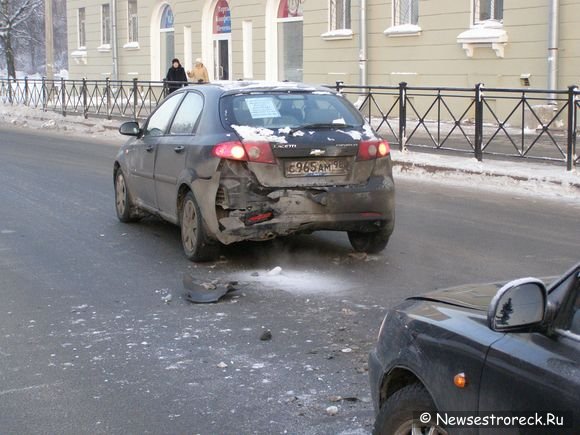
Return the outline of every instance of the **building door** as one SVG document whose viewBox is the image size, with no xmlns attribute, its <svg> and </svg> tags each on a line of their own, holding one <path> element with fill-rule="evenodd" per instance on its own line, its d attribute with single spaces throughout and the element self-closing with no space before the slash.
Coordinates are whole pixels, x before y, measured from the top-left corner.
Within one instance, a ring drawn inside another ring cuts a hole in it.
<svg viewBox="0 0 580 435">
<path fill-rule="evenodd" d="M 277 24 L 278 80 L 303 81 L 303 6 L 304 0 L 281 0 L 278 7 Z"/>
<path fill-rule="evenodd" d="M 215 64 L 214 77 L 219 80 L 230 80 L 229 59 L 230 59 L 229 40 L 227 39 L 223 39 L 219 40 L 214 40 L 214 54 Z"/>
<path fill-rule="evenodd" d="M 218 0 L 214 9 L 213 22 L 213 55 L 214 77 L 219 80 L 231 80 L 231 51 L 230 47 L 231 37 L 231 22 L 230 9 L 227 0 Z"/>
</svg>

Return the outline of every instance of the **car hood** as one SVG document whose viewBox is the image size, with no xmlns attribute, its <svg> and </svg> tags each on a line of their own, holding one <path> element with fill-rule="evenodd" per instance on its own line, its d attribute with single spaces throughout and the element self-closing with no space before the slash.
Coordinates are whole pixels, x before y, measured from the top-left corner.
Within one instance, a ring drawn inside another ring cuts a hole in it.
<svg viewBox="0 0 580 435">
<path fill-rule="evenodd" d="M 490 283 L 492 284 L 466 285 L 434 291 L 423 295 L 409 298 L 411 300 L 422 300 L 433 301 L 461 307 L 471 309 L 482 311 L 487 311 L 492 299 L 497 292 L 505 283 Z"/>
<path fill-rule="evenodd" d="M 510 281 L 485 284 L 471 284 L 433 291 L 420 296 L 415 296 L 407 299 L 410 300 L 422 300 L 438 302 L 469 309 L 477 310 L 487 312 L 491 301 L 499 289 Z M 555 280 L 557 277 L 545 277 L 540 279 L 545 283 L 549 283 Z"/>
</svg>

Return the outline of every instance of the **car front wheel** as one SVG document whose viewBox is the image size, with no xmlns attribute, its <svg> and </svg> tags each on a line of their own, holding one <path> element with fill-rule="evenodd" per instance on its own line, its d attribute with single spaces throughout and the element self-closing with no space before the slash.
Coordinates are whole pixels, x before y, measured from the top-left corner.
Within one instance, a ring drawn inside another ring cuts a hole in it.
<svg viewBox="0 0 580 435">
<path fill-rule="evenodd" d="M 210 240 L 206 233 L 200 211 L 192 192 L 188 192 L 185 196 L 181 209 L 180 224 L 182 245 L 186 256 L 189 260 L 197 262 L 208 261 L 215 259 L 219 250 L 217 243 Z"/>
<path fill-rule="evenodd" d="M 427 390 L 420 384 L 413 384 L 400 389 L 388 398 L 381 408 L 375 423 L 373 434 L 378 435 L 416 435 L 420 434 L 429 435 L 447 435 L 447 431 L 436 424 L 435 419 L 436 408 Z M 426 419 L 427 415 L 430 419 Z"/>
<path fill-rule="evenodd" d="M 391 233 L 387 228 L 372 232 L 363 232 L 349 231 L 347 232 L 350 243 L 354 250 L 358 252 L 364 252 L 370 254 L 376 254 L 384 250 L 388 243 Z"/>
<path fill-rule="evenodd" d="M 140 217 L 138 212 L 131 199 L 123 172 L 120 168 L 115 171 L 115 205 L 117 217 L 120 221 L 125 223 L 138 221 Z"/>
</svg>

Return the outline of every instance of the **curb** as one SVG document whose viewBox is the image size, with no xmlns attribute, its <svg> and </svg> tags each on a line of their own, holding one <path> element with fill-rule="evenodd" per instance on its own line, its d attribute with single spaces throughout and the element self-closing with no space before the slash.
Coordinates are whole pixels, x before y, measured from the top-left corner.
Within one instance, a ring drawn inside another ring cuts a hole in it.
<svg viewBox="0 0 580 435">
<path fill-rule="evenodd" d="M 478 175 L 487 177 L 504 178 L 508 178 L 517 181 L 531 181 L 547 183 L 561 187 L 570 187 L 580 191 L 580 182 L 572 182 L 543 178 L 537 178 L 511 174 L 507 173 L 500 173 L 488 171 L 480 171 L 469 169 L 444 166 L 417 162 L 399 161 L 393 161 L 393 165 L 400 167 L 401 172 L 409 172 L 416 168 L 422 169 L 426 172 L 431 174 L 442 173 L 455 173 L 469 175 Z"/>
</svg>

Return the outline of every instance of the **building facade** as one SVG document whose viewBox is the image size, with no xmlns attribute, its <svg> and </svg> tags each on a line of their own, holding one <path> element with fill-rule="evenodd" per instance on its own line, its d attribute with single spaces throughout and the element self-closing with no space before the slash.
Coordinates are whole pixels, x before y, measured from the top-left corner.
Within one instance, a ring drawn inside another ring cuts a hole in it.
<svg viewBox="0 0 580 435">
<path fill-rule="evenodd" d="M 505 3 L 501 0 L 99 0 L 69 0 L 67 4 L 70 77 L 96 79 L 108 77 L 122 79 L 159 80 L 164 77 L 173 57 L 179 58 L 187 70 L 192 67 L 194 59 L 201 57 L 208 68 L 211 79 L 243 79 L 290 80 L 330 84 L 339 81 L 351 84 L 393 85 L 403 81 L 416 86 L 471 86 L 481 81 L 489 87 L 505 87 L 562 88 L 579 82 L 580 62 L 580 0 L 516 0 Z"/>
</svg>

